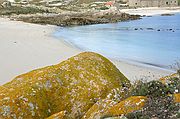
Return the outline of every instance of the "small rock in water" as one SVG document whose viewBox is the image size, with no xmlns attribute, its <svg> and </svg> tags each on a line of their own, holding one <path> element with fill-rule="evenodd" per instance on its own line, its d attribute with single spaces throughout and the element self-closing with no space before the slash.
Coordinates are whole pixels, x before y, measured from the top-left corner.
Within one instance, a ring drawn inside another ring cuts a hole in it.
<svg viewBox="0 0 180 119">
<path fill-rule="evenodd" d="M 161 16 L 173 16 L 175 14 L 161 14 Z"/>
<path fill-rule="evenodd" d="M 138 30 L 138 28 L 133 29 L 136 30 Z"/>
<path fill-rule="evenodd" d="M 147 30 L 155 30 L 152 28 L 147 28 Z"/>
</svg>

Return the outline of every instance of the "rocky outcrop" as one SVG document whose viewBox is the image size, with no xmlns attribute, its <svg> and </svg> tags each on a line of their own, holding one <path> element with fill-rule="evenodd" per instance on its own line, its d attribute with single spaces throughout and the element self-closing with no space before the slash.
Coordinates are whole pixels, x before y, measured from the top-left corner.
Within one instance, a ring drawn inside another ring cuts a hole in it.
<svg viewBox="0 0 180 119">
<path fill-rule="evenodd" d="M 130 97 L 126 98 L 128 99 L 123 100 L 118 103 L 113 101 L 114 100 L 107 99 L 101 100 L 92 106 L 87 112 L 81 119 L 101 119 L 101 118 L 117 116 L 128 114 L 128 113 L 142 109 L 147 99 L 147 97 L 143 96 L 132 96 Z"/>
<path fill-rule="evenodd" d="M 39 15 L 21 16 L 17 16 L 12 18 L 14 19 L 26 22 L 40 24 L 48 24 L 60 26 L 72 26 L 85 25 L 98 24 L 111 23 L 123 21 L 132 20 L 140 19 L 140 16 L 138 15 L 131 15 L 123 13 L 117 12 L 97 12 L 99 13 L 93 12 L 82 12 L 84 13 L 78 12 L 74 13 L 72 12 L 73 13 L 55 14 L 50 15 L 52 14 L 45 15 L 47 14 Z"/>
<path fill-rule="evenodd" d="M 109 60 L 98 54 L 90 52 L 85 52 L 71 58 L 59 64 L 50 66 L 32 71 L 21 75 L 17 77 L 10 82 L 0 87 L 0 118 L 3 119 L 16 118 L 37 119 L 41 119 L 46 118 L 54 114 L 54 118 L 59 115 L 64 118 L 68 118 L 71 119 L 76 118 L 80 118 L 97 102 L 103 99 L 110 99 L 114 101 L 123 99 L 123 98 L 127 97 L 129 86 L 130 88 L 130 82 Z"/>
<path fill-rule="evenodd" d="M 159 118 L 164 117 L 168 118 L 175 115 L 178 112 L 180 100 L 179 87 L 179 76 L 177 73 L 160 79 L 163 83 L 157 81 L 153 81 L 146 83 L 142 83 L 139 88 L 136 86 L 131 86 L 129 81 L 109 60 L 98 54 L 90 52 L 84 52 L 65 61 L 58 64 L 35 70 L 19 76 L 7 84 L 0 86 L 0 118 L 3 119 L 19 118 L 36 119 L 52 119 L 56 118 L 61 119 L 97 119 L 109 117 L 115 117 L 125 115 L 128 119 L 137 116 L 140 118 L 151 117 L 152 114 Z M 134 88 L 137 90 L 133 93 Z M 169 108 L 173 105 L 173 109 Z M 164 111 L 168 111 L 165 114 Z"/>
<path fill-rule="evenodd" d="M 11 2 L 7 1 L 4 1 L 1 5 L 1 7 L 6 8 L 10 8 L 11 6 Z"/>
<path fill-rule="evenodd" d="M 147 97 L 143 96 L 132 96 L 128 98 L 115 105 L 108 110 L 108 114 L 111 116 L 118 116 L 124 114 L 124 115 L 134 111 L 142 109 L 145 104 L 146 100 L 147 102 Z"/>
</svg>

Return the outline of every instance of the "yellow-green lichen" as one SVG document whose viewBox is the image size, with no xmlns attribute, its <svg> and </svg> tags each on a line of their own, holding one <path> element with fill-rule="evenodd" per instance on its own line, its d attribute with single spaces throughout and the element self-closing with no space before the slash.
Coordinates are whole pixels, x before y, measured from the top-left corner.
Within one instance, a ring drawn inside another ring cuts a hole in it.
<svg viewBox="0 0 180 119">
<path fill-rule="evenodd" d="M 108 97 L 116 99 L 120 99 L 126 92 L 120 89 L 128 89 L 130 86 L 130 82 L 109 60 L 98 54 L 90 52 L 85 52 L 71 58 L 59 64 L 35 70 L 25 74 L 19 76 L 10 82 L 2 86 L 0 92 L 0 118 L 5 119 L 14 118 L 43 119 L 48 117 L 53 114 L 63 111 L 67 111 L 66 112 L 68 116 L 65 118 L 81 118 L 90 107 L 100 100 Z M 111 93 L 113 89 L 115 93 L 114 93 L 112 97 Z M 117 88 L 121 93 L 116 93 Z"/>
<path fill-rule="evenodd" d="M 109 109 L 107 114 L 111 116 L 118 116 L 123 114 L 127 114 L 134 111 L 142 109 L 144 107 L 146 100 L 147 102 L 147 97 L 143 96 L 132 96 L 120 102 Z"/>
<path fill-rule="evenodd" d="M 54 114 L 47 118 L 45 119 L 65 119 L 66 118 L 65 115 L 66 117 L 66 112 L 65 111 L 61 111 L 61 112 Z"/>
<path fill-rule="evenodd" d="M 175 104 L 176 103 L 180 103 L 180 93 L 176 94 L 173 94 Z"/>
</svg>

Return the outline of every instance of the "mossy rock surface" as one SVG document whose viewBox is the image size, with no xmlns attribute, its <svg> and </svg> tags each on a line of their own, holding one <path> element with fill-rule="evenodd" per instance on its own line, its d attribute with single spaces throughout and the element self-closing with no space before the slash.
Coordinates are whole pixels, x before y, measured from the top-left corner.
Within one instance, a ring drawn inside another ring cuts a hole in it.
<svg viewBox="0 0 180 119">
<path fill-rule="evenodd" d="M 110 107 L 111 107 L 115 104 L 117 103 L 112 100 L 104 99 L 102 100 L 101 100 L 94 104 L 86 113 L 81 119 L 101 119 Z"/>
<path fill-rule="evenodd" d="M 132 96 L 120 102 L 112 107 L 108 110 L 108 114 L 111 116 L 115 116 L 127 114 L 131 112 L 136 111 L 142 109 L 145 104 L 146 100 L 147 102 L 147 97 L 143 96 Z"/>
<path fill-rule="evenodd" d="M 35 70 L 25 74 L 19 76 L 10 82 L 0 87 L 0 105 L 0 118 L 3 119 L 17 118 L 22 119 L 43 119 L 48 117 L 54 114 L 62 111 L 66 111 L 66 118 L 72 119 L 75 118 L 81 118 L 88 110 L 91 107 L 98 101 L 105 98 L 112 98 L 118 99 L 123 98 L 125 93 L 122 89 L 126 88 L 127 90 L 130 86 L 130 82 L 109 60 L 98 54 L 90 52 L 85 52 L 71 58 L 59 64 Z M 115 95 L 112 95 L 112 92 L 115 92 Z"/>
<path fill-rule="evenodd" d="M 176 94 L 173 95 L 174 99 L 175 104 L 176 103 L 180 103 L 180 93 Z"/>
<path fill-rule="evenodd" d="M 132 112 L 135 111 L 142 109 L 145 104 L 146 100 L 147 102 L 147 97 L 143 96 L 133 96 L 129 97 L 119 102 L 114 102 L 116 101 L 106 99 L 98 101 L 97 103 L 93 105 L 81 119 L 103 119 L 108 117 L 119 116 L 127 114 Z"/>
<path fill-rule="evenodd" d="M 65 111 L 61 111 L 61 112 L 54 114 L 47 118 L 45 119 L 62 119 L 66 118 L 66 112 Z"/>
</svg>

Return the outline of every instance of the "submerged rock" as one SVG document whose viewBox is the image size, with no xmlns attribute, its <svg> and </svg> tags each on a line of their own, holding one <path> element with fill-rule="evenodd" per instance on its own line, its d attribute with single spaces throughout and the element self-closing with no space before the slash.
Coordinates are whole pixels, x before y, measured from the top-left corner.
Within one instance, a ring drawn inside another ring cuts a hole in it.
<svg viewBox="0 0 180 119">
<path fill-rule="evenodd" d="M 46 67 L 40 69 L 34 70 L 28 73 L 20 75 L 10 82 L 0 87 L 0 118 L 3 119 L 12 118 L 41 119 L 46 118 L 56 113 L 66 112 L 66 115 L 60 115 L 64 118 L 68 118 L 70 119 L 77 118 L 81 118 L 88 110 L 91 107 L 97 102 L 105 98 L 115 100 L 113 101 L 120 100 L 128 94 L 128 90 L 130 86 L 130 82 L 109 60 L 98 54 L 90 52 L 85 52 L 71 58 L 59 64 Z"/>
</svg>

